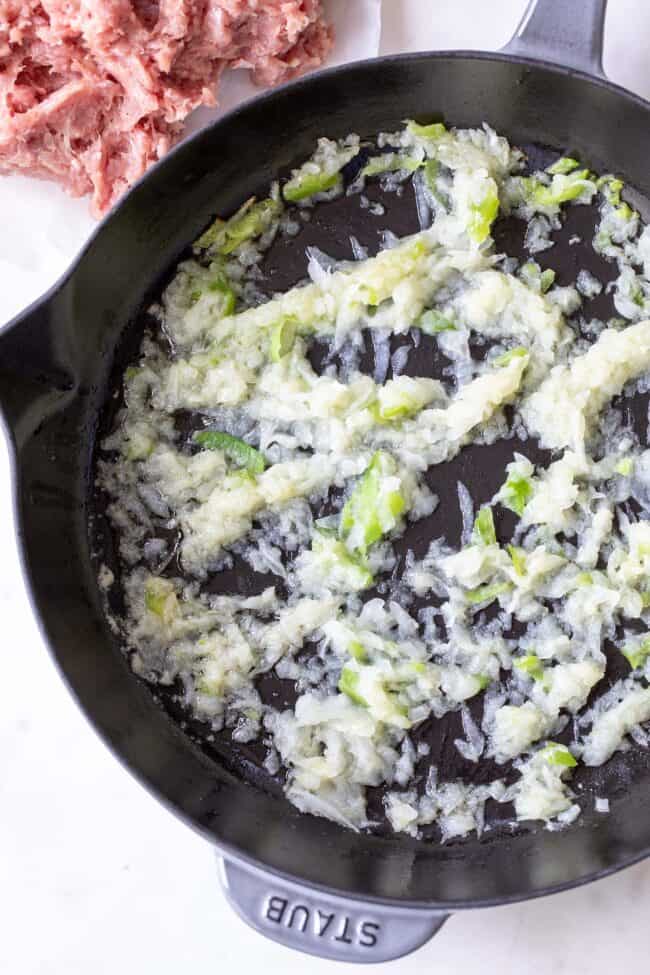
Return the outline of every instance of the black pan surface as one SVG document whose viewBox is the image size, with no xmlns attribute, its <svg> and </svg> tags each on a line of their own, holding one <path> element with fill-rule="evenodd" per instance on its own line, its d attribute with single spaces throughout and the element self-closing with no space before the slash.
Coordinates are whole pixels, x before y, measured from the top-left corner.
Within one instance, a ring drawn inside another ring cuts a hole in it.
<svg viewBox="0 0 650 975">
<path fill-rule="evenodd" d="M 292 215 L 302 228 L 297 236 L 279 236 L 265 256 L 259 288 L 269 298 L 306 278 L 307 248 L 317 247 L 338 260 L 354 259 L 352 238 L 372 255 L 377 252 L 385 229 L 403 237 L 420 229 L 411 179 L 385 193 L 377 182 L 366 187 L 365 198 L 383 205 L 385 213 L 374 216 L 357 194 L 318 205 L 304 223 L 295 207 Z M 477 508 L 496 494 L 515 452 L 523 453 L 536 464 L 547 465 L 554 457 L 533 439 L 512 437 L 489 446 L 467 446 L 453 461 L 429 469 L 426 481 L 441 501 L 432 516 L 409 526 L 395 546 L 400 561 L 364 594 L 364 602 L 377 596 L 391 598 L 399 579 L 409 550 L 422 559 L 432 539 L 441 537 L 454 548 L 461 548 L 462 521 L 456 492 L 459 480 L 469 488 Z M 216 733 L 209 724 L 197 721 L 182 704 L 183 688 L 180 682 L 171 688 L 155 687 L 155 698 L 205 752 L 241 776 L 280 798 L 283 794 L 284 770 L 272 777 L 263 766 L 266 750 L 261 741 L 239 744 L 228 728 Z M 464 736 L 459 711 L 439 719 L 431 718 L 410 733 L 414 743 L 426 742 L 431 752 L 417 764 L 415 788 L 422 792 L 431 764 L 437 768 L 439 781 L 462 781 L 480 785 L 502 777 L 509 783 L 518 777 L 510 762 L 502 766 L 483 758 L 478 765 L 463 758 L 453 743 Z M 590 245 L 600 216 L 597 204 L 567 209 L 563 228 L 554 234 L 555 247 L 538 255 L 544 267 L 552 267 L 560 284 L 573 284 L 580 269 L 587 268 L 605 284 L 617 276 L 616 264 L 599 256 Z M 116 620 L 124 611 L 123 593 L 119 581 L 124 568 L 116 554 L 119 541 L 106 514 L 107 498 L 98 490 L 93 497 L 92 517 L 97 565 L 108 564 L 118 581 L 109 592 L 109 608 Z M 446 360 L 433 336 L 407 334 L 391 337 L 391 356 L 399 347 L 409 352 L 404 374 L 435 378 L 450 386 Z M 256 595 L 271 585 L 284 594 L 282 576 L 257 573 L 237 554 L 231 567 L 210 575 L 202 587 L 206 592 L 230 595 Z M 594 797 L 618 791 L 614 770 L 580 768 L 573 777 L 580 805 L 587 810 L 593 807 Z M 496 251 L 527 260 L 523 238 L 527 225 L 514 217 L 498 221 L 494 229 Z M 292 707 L 297 697 L 295 683 L 269 672 L 255 682 L 264 702 L 276 708 Z M 577 335 L 585 334 L 582 325 L 595 317 L 605 321 L 617 315 L 611 295 L 605 291 L 586 301 L 570 322 Z M 642 444 L 647 442 L 648 394 L 621 401 L 619 408 L 631 422 Z M 386 836 L 393 834 L 381 801 L 387 789 L 368 789 L 371 832 Z M 204 427 L 202 412 L 181 411 L 175 415 L 180 444 L 191 450 L 192 433 Z M 486 820 L 490 829 L 509 826 L 514 817 L 513 804 L 488 803 Z M 116 396 L 111 396 L 99 426 L 98 443 L 113 429 L 121 402 L 119 378 Z M 598 695 L 630 670 L 618 651 L 611 650 L 606 678 L 599 686 Z M 155 321 L 146 310 L 133 324 L 132 335 L 135 342 L 145 333 L 168 346 Z M 518 520 L 509 510 L 496 506 L 496 530 L 503 544 L 511 538 Z M 526 146 L 530 170 L 547 166 L 557 158 L 557 151 L 539 146 Z M 376 361 L 370 332 L 365 333 L 360 367 L 367 375 L 374 375 Z M 313 343 L 309 355 L 317 373 L 329 362 L 340 363 L 340 357 L 326 358 L 326 344 Z M 339 509 L 343 493 L 334 490 L 325 502 L 313 507 L 315 518 Z M 173 555 L 162 571 L 164 576 L 188 579 L 178 558 Z M 441 601 L 415 598 L 409 608 L 412 615 Z M 479 695 L 469 708 L 480 726 L 483 700 Z M 477 340 L 472 351 L 475 359 L 483 358 L 490 344 Z M 440 841 L 436 825 L 423 829 L 423 838 Z M 158 536 L 177 550 L 176 540 L 164 528 Z M 357 176 L 354 170 L 345 174 L 348 185 Z M 121 371 L 126 366 L 122 355 L 115 363 Z M 563 738 L 570 742 L 569 725 Z M 394 374 L 389 363 L 386 379 Z M 308 644 L 301 653 L 311 652 Z"/>
<path fill-rule="evenodd" d="M 616 171 L 632 186 L 631 201 L 648 218 L 650 110 L 645 102 L 611 85 L 556 68 L 507 58 L 459 53 L 390 58 L 326 72 L 258 99 L 185 144 L 158 166 L 107 220 L 65 282 L 0 338 L 0 398 L 16 449 L 17 507 L 29 581 L 44 630 L 68 683 L 98 730 L 133 772 L 194 827 L 235 855 L 311 884 L 374 900 L 442 907 L 473 906 L 533 896 L 589 879 L 644 857 L 650 848 L 650 756 L 634 749 L 577 782 L 591 796 L 607 790 L 613 810 L 608 818 L 593 814 L 593 803 L 585 800 L 585 816 L 571 828 L 555 833 L 536 828 L 515 831 L 499 823 L 482 837 L 444 846 L 387 835 L 354 835 L 324 820 L 298 815 L 267 781 L 265 790 L 248 785 L 241 773 L 255 777 L 256 756 L 235 752 L 226 740 L 206 751 L 196 745 L 134 679 L 103 614 L 95 579 L 94 559 L 104 542 L 87 528 L 92 509 L 92 465 L 95 434 L 116 377 L 138 346 L 142 329 L 141 312 L 158 293 L 170 268 L 216 212 L 229 213 L 253 192 L 261 193 L 276 174 L 309 154 L 318 135 L 369 134 L 398 127 L 404 118 L 443 118 L 449 125 L 474 126 L 486 121 L 516 144 L 544 146 L 543 154 L 571 151 L 599 172 Z M 349 257 L 349 233 L 376 250 L 378 218 L 364 215 L 354 200 L 329 204 L 299 238 L 300 246 L 269 254 L 269 287 L 282 289 L 304 276 L 303 245 L 316 242 L 335 257 Z M 470 484 L 477 502 L 493 495 L 515 443 L 464 450 L 435 488 L 444 500 L 459 478 Z M 589 266 L 585 254 L 568 245 L 568 235 L 588 232 L 574 221 L 593 221 L 593 214 L 576 207 L 571 213 L 564 243 L 539 256 L 543 266 L 555 266 L 561 284 L 574 279 L 577 267 Z M 402 201 L 398 216 L 378 220 L 400 234 L 417 228 L 414 211 Z M 502 223 L 497 230 L 505 249 L 516 254 L 518 227 Z M 458 772 L 435 734 L 432 740 L 450 777 Z M 409 357 L 414 374 L 424 374 L 422 348 Z M 643 442 L 647 403 L 634 410 Z M 606 318 L 610 312 L 595 299 L 592 315 Z M 590 266 L 605 281 L 608 268 Z M 444 525 L 452 543 L 457 525 Z M 433 522 L 426 533 L 442 534 Z"/>
</svg>

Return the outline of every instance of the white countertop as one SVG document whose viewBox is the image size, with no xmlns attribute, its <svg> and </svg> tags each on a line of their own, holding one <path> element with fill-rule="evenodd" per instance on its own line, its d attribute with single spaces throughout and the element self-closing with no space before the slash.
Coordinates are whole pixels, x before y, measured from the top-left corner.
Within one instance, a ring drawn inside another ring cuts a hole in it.
<svg viewBox="0 0 650 975">
<path fill-rule="evenodd" d="M 265 940 L 247 928 L 228 907 L 218 887 L 213 850 L 152 799 L 123 769 L 94 735 L 66 692 L 44 647 L 20 580 L 9 507 L 9 467 L 4 444 L 0 444 L 0 548 L 4 559 L 0 577 L 3 672 L 0 713 L 0 972 L 10 975 L 98 975 L 224 971 L 230 962 L 245 973 L 262 967 L 268 975 L 339 972 L 336 964 L 307 958 Z M 453 917 L 427 948 L 392 965 L 392 971 L 453 970 L 458 975 L 494 970 L 504 975 L 557 973 L 601 975 L 643 962 L 647 955 L 647 910 L 650 903 L 650 862 L 576 891 L 511 907 L 476 911 Z M 522 0 L 383 0 L 382 52 L 436 48 L 497 48 L 506 42 L 526 4 Z M 648 97 L 650 85 L 646 38 L 650 38 L 650 7 L 645 0 L 609 0 L 605 65 L 610 78 Z M 5 221 L 0 233 L 0 294 L 14 282 L 1 259 L 11 248 L 11 229 Z M 81 209 L 76 207 L 73 219 L 86 220 Z"/>
</svg>

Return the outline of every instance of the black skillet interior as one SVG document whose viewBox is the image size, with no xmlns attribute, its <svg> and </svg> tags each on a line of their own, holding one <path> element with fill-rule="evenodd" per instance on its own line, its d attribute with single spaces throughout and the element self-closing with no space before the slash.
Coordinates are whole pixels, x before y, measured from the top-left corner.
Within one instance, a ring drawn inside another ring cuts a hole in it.
<svg viewBox="0 0 650 975">
<path fill-rule="evenodd" d="M 518 145 L 540 144 L 576 154 L 598 171 L 617 171 L 641 194 L 632 200 L 647 218 L 650 183 L 646 170 L 650 137 L 646 104 L 609 86 L 545 67 L 477 55 L 422 55 L 368 63 L 330 72 L 262 98 L 180 148 L 149 176 L 109 220 L 63 287 L 0 338 L 0 397 L 17 449 L 18 505 L 25 556 L 35 604 L 61 669 L 91 720 L 133 772 L 193 825 L 231 851 L 311 883 L 368 898 L 459 907 L 531 896 L 587 878 L 643 856 L 650 845 L 650 823 L 645 812 L 650 769 L 647 753 L 632 751 L 618 758 L 586 789 L 611 795 L 611 816 L 597 816 L 590 801 L 579 824 L 561 832 L 496 828 L 482 837 L 444 846 L 388 836 L 354 835 L 322 820 L 299 815 L 277 797 L 246 784 L 238 773 L 249 759 L 245 754 L 216 761 L 200 750 L 153 701 L 150 691 L 133 678 L 103 615 L 94 578 L 93 540 L 88 533 L 92 449 L 99 416 L 116 373 L 138 346 L 139 312 L 158 291 L 169 268 L 215 213 L 229 213 L 252 192 L 262 192 L 276 174 L 310 152 L 318 135 L 368 134 L 397 127 L 405 117 L 443 117 L 450 125 L 476 125 L 485 120 Z M 417 228 L 404 199 L 397 218 L 361 218 L 358 205 L 334 204 L 322 210 L 323 246 L 335 256 L 348 256 L 349 233 L 372 245 L 378 227 L 389 226 L 399 233 Z M 450 491 L 459 477 L 470 484 L 477 501 L 493 494 L 512 448 L 511 441 L 502 456 L 476 448 L 466 451 L 435 491 Z M 271 284 L 282 288 L 303 275 L 303 249 L 269 256 Z M 541 255 L 541 262 L 558 268 L 561 282 L 575 278 L 578 249 L 565 246 Z M 513 251 L 512 227 L 500 226 L 499 236 Z M 606 280 L 606 268 L 595 267 L 597 275 Z M 422 372 L 412 354 L 413 372 Z M 588 266 L 582 250 L 579 266 Z"/>
<path fill-rule="evenodd" d="M 400 237 L 420 230 L 412 179 L 384 192 L 379 182 L 369 183 L 363 192 L 322 204 L 305 213 L 294 207 L 290 214 L 301 228 L 298 234 L 278 236 L 260 265 L 263 276 L 256 285 L 267 297 L 297 284 L 306 277 L 307 248 L 316 247 L 338 260 L 354 259 L 353 241 L 371 255 L 377 252 L 386 228 Z M 524 442 L 515 436 L 488 446 L 469 446 L 450 462 L 430 469 L 425 477 L 440 501 L 433 515 L 410 525 L 394 545 L 399 560 L 393 570 L 380 576 L 363 598 L 408 598 L 411 616 L 440 603 L 429 596 L 414 599 L 398 585 L 408 552 L 422 559 L 432 539 L 443 537 L 452 547 L 461 548 L 462 521 L 457 491 L 458 481 L 468 486 L 476 505 L 490 502 L 503 480 L 505 467 L 518 451 L 537 464 L 546 465 L 553 457 L 531 438 Z M 283 796 L 284 771 L 271 776 L 263 766 L 267 751 L 261 740 L 240 744 L 227 727 L 219 731 L 193 718 L 183 704 L 184 688 L 179 680 L 173 687 L 155 687 L 156 699 L 205 752 L 273 795 Z M 415 744 L 426 743 L 430 752 L 417 763 L 414 787 L 422 793 L 430 766 L 435 765 L 439 781 L 461 781 L 481 784 L 503 777 L 508 784 L 518 777 L 511 763 L 500 766 L 484 758 L 478 765 L 463 758 L 453 742 L 464 737 L 460 711 L 422 723 L 410 735 Z M 598 204 L 568 208 L 562 229 L 554 234 L 554 248 L 538 256 L 543 266 L 553 267 L 559 284 L 572 284 L 583 267 L 605 284 L 617 274 L 616 265 L 600 257 L 591 245 L 599 217 Z M 393 376 L 393 360 L 400 358 L 401 374 L 436 378 L 451 388 L 448 359 L 440 352 L 435 338 L 416 331 L 390 338 L 390 359 L 377 353 L 369 330 L 365 334 L 360 369 L 380 382 Z M 91 524 L 97 565 L 107 564 L 117 580 L 108 592 L 108 605 L 115 620 L 123 618 L 124 602 L 120 579 L 123 568 L 117 555 L 118 540 L 106 512 L 109 499 L 99 489 L 93 499 Z M 232 564 L 210 575 L 202 587 L 208 593 L 251 596 L 273 585 L 284 597 L 284 578 L 271 572 L 258 573 L 235 551 Z M 150 536 L 166 543 L 165 556 L 149 564 L 143 557 L 142 564 L 172 579 L 185 576 L 178 554 L 180 535 L 161 524 Z M 594 796 L 608 794 L 612 786 L 610 770 L 582 768 L 572 777 L 583 809 L 593 806 Z M 494 230 L 496 250 L 526 261 L 529 257 L 524 248 L 525 223 L 513 217 L 497 221 Z M 294 706 L 297 695 L 294 681 L 281 679 L 271 671 L 254 682 L 264 703 L 279 709 Z M 127 363 L 126 356 L 145 331 L 167 351 L 168 345 L 154 318 L 144 309 L 114 363 L 117 390 Z M 577 334 L 584 332 L 583 324 L 595 318 L 605 321 L 617 315 L 611 295 L 605 291 L 584 303 L 570 321 Z M 647 443 L 648 394 L 620 402 L 623 422 L 632 426 L 642 443 Z M 193 451 L 192 433 L 205 427 L 202 411 L 182 410 L 175 415 L 178 448 Z M 383 799 L 386 789 L 368 789 L 368 812 L 373 833 L 389 835 L 393 832 L 385 817 Z M 628 663 L 614 648 L 609 655 L 608 670 L 594 697 L 629 671 Z M 487 803 L 487 828 L 494 829 L 514 820 L 513 804 Z M 342 365 L 341 354 L 328 355 L 328 343 L 313 342 L 308 353 L 316 373 L 327 364 Z M 503 545 L 510 540 L 518 519 L 499 504 L 495 508 L 497 533 Z M 114 428 L 123 397 L 111 396 L 99 426 L 98 442 Z M 525 147 L 531 172 L 555 161 L 558 152 L 535 146 Z M 314 518 L 339 510 L 344 497 L 338 488 L 313 507 Z M 353 182 L 369 151 L 365 148 L 343 172 L 347 185 Z M 472 350 L 475 360 L 484 357 L 490 345 L 475 335 Z M 470 712 L 481 725 L 483 695 L 471 701 Z M 434 825 L 423 828 L 423 837 L 439 843 L 439 829 Z M 570 743 L 571 725 L 553 738 Z M 383 212 L 374 213 L 367 203 L 381 204 Z M 314 650 L 308 643 L 300 653 L 303 658 Z M 515 627 L 507 635 L 517 637 Z M 265 531 L 260 523 L 253 530 Z M 480 615 L 489 618 L 490 609 Z"/>
</svg>

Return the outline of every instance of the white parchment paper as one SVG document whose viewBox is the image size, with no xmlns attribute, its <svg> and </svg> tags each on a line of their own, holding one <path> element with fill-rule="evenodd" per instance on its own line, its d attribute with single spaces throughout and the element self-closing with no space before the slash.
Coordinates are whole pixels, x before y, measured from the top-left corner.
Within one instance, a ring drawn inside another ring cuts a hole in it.
<svg viewBox="0 0 650 975">
<path fill-rule="evenodd" d="M 71 199 L 54 184 L 16 176 L 0 178 L 0 323 L 6 322 L 49 288 L 67 268 L 96 225 L 88 210 L 88 201 Z M 326 0 L 327 15 L 336 28 L 336 44 L 328 65 L 371 57 L 378 53 L 381 27 L 381 0 Z M 259 91 L 249 80 L 246 72 L 230 71 L 224 77 L 220 90 L 220 107 L 215 110 L 199 109 L 188 122 L 188 132 L 196 130 Z"/>
</svg>

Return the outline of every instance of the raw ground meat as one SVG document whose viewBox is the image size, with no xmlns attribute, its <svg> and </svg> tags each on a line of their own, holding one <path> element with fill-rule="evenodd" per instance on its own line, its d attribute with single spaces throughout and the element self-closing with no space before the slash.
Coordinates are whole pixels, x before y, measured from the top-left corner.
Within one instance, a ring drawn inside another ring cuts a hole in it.
<svg viewBox="0 0 650 975">
<path fill-rule="evenodd" d="M 323 19 L 322 0 L 0 0 L 0 173 L 18 172 L 60 182 L 71 195 L 92 194 L 93 211 L 99 216 L 180 137 L 184 118 L 199 105 L 215 105 L 218 80 L 225 67 L 247 68 L 258 85 L 275 85 L 321 64 L 332 46 L 332 32 Z"/>
</svg>

